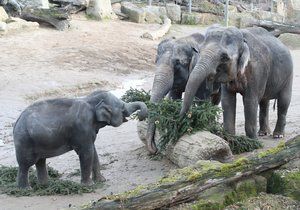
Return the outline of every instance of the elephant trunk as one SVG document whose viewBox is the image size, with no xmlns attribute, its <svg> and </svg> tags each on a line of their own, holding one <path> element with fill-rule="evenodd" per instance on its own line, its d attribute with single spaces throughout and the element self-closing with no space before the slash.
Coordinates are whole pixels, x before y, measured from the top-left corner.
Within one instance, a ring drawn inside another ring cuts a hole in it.
<svg viewBox="0 0 300 210">
<path fill-rule="evenodd" d="M 146 104 L 142 102 L 137 101 L 137 102 L 126 103 L 125 106 L 126 113 L 125 116 L 126 117 L 130 116 L 131 114 L 138 110 L 141 110 L 138 112 L 138 116 L 139 120 L 143 120 L 147 117 L 148 113 L 148 110 Z"/>
<path fill-rule="evenodd" d="M 199 87 L 202 83 L 208 76 L 210 74 L 215 74 L 216 69 L 219 64 L 219 63 L 221 52 L 217 51 L 218 52 L 208 49 L 201 51 L 201 53 L 200 58 L 197 63 L 189 77 L 185 90 L 185 93 L 182 107 L 180 112 L 180 116 L 182 116 L 187 113 L 193 101 L 195 95 Z"/>
<path fill-rule="evenodd" d="M 155 74 L 154 80 L 151 92 L 151 95 L 150 102 L 154 103 L 158 103 L 160 101 L 165 97 L 172 87 L 174 78 L 174 74 L 172 66 L 170 63 L 171 58 L 167 57 L 164 59 L 165 63 L 161 62 L 161 63 L 157 65 L 157 70 Z M 149 121 L 148 124 L 147 132 L 146 137 L 146 145 L 148 150 L 151 154 L 155 154 L 157 152 L 157 148 L 155 144 L 154 137 L 156 128 L 154 122 Z"/>
</svg>

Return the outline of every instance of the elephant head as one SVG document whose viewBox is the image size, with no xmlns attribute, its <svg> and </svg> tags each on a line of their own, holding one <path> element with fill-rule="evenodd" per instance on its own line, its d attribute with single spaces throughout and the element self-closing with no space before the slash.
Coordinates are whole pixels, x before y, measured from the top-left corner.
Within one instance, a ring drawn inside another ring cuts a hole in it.
<svg viewBox="0 0 300 210">
<path fill-rule="evenodd" d="M 192 60 L 195 55 L 195 51 L 198 51 L 199 44 L 203 41 L 204 37 L 200 34 L 192 34 L 192 35 L 178 39 L 172 38 L 162 41 L 159 45 L 157 51 L 156 66 L 156 70 L 153 84 L 151 92 L 151 97 L 150 102 L 156 103 L 163 99 L 168 93 L 172 89 L 179 90 L 179 92 L 183 92 L 190 73 L 190 65 Z M 147 148 L 150 153 L 154 154 L 157 150 L 154 140 L 155 129 L 155 125 L 153 122 L 149 122 L 146 136 L 147 140 Z"/>
<path fill-rule="evenodd" d="M 249 62 L 250 56 L 249 48 L 243 37 L 243 35 L 240 30 L 234 27 L 225 28 L 214 26 L 206 31 L 205 39 L 203 43 L 200 48 L 200 56 L 194 68 L 191 73 L 186 86 L 185 91 L 185 95 L 182 107 L 180 114 L 183 115 L 187 112 L 191 105 L 193 99 L 199 86 L 207 77 L 211 77 L 215 82 L 226 83 L 234 81 L 238 76 L 244 76 L 245 69 Z"/>
<path fill-rule="evenodd" d="M 93 95 L 88 97 L 92 98 L 90 102 L 93 98 L 95 102 L 95 111 L 96 121 L 101 123 L 105 125 L 110 125 L 114 127 L 116 127 L 120 126 L 123 122 L 127 122 L 126 116 L 127 117 L 128 117 L 136 111 L 139 110 L 138 115 L 139 120 L 142 120 L 146 118 L 148 114 L 147 106 L 142 102 L 138 102 L 126 103 L 119 99 L 111 93 L 107 92 L 99 91 L 97 91 L 91 94 Z"/>
</svg>

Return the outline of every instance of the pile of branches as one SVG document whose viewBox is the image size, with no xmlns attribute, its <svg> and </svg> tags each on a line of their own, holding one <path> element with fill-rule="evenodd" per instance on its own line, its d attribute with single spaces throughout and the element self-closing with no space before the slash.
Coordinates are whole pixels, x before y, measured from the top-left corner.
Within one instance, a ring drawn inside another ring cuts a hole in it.
<svg viewBox="0 0 300 210">
<path fill-rule="evenodd" d="M 191 134 L 198 131 L 203 131 L 205 130 L 219 136 L 227 141 L 233 153 L 236 154 L 252 151 L 262 147 L 262 145 L 258 140 L 249 138 L 245 136 L 238 136 L 232 135 L 226 132 L 219 121 L 220 115 L 222 111 L 218 106 L 215 106 L 208 101 L 204 101 L 194 100 L 189 112 L 185 116 L 181 117 L 179 116 L 182 102 L 181 100 L 173 100 L 165 99 L 158 103 L 150 103 L 150 92 L 146 92 L 145 90 L 139 90 L 130 88 L 121 99 L 126 102 L 141 101 L 146 103 L 149 110 L 147 122 L 154 122 L 161 136 L 157 145 L 160 151 L 165 149 L 168 144 L 176 144 L 179 138 L 186 134 Z"/>
</svg>

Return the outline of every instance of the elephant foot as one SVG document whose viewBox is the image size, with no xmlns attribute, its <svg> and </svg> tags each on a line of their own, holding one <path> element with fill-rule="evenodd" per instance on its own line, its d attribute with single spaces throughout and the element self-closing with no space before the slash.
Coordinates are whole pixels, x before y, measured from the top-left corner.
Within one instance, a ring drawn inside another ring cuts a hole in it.
<svg viewBox="0 0 300 210">
<path fill-rule="evenodd" d="M 94 182 L 90 179 L 91 180 L 83 181 L 82 179 L 81 183 L 84 187 L 85 186 L 89 187 L 94 185 Z"/>
<path fill-rule="evenodd" d="M 279 139 L 284 137 L 284 135 L 283 134 L 273 133 L 273 138 L 275 139 Z"/>
<path fill-rule="evenodd" d="M 28 185 L 29 186 L 19 186 L 17 187 L 23 190 L 32 190 L 32 187 Z"/>
<path fill-rule="evenodd" d="M 269 132 L 265 131 L 259 131 L 258 134 L 258 136 L 265 136 L 269 134 Z"/>
<path fill-rule="evenodd" d="M 96 182 L 105 182 L 106 180 L 106 178 L 100 174 L 98 175 L 94 177 L 93 176 L 93 181 Z"/>
</svg>

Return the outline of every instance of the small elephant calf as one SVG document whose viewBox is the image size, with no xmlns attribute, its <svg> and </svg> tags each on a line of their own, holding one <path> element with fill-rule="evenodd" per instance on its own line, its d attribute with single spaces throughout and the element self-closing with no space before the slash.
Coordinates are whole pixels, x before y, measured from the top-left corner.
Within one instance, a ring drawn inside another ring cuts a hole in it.
<svg viewBox="0 0 300 210">
<path fill-rule="evenodd" d="M 35 164 L 36 166 L 38 179 L 40 184 L 47 184 L 48 178 L 46 166 L 46 158 L 57 156 L 67 152 L 73 150 L 79 155 L 81 172 L 81 183 L 85 185 L 91 185 L 93 182 L 91 178 L 91 172 L 94 181 L 106 181 L 100 172 L 100 166 L 96 149 L 95 150 L 94 142 L 99 129 L 108 125 L 116 127 L 127 121 L 126 117 L 130 116 L 134 111 L 141 110 L 138 114 L 140 121 L 147 117 L 147 106 L 142 102 L 126 103 L 119 99 L 109 92 L 103 91 L 96 91 L 85 97 L 79 99 L 69 99 L 65 98 L 48 100 L 37 102 L 31 105 L 23 111 L 14 126 L 13 134 L 16 152 L 16 156 L 19 166 L 17 182 L 20 188 L 29 188 L 28 173 L 30 167 Z"/>
</svg>

